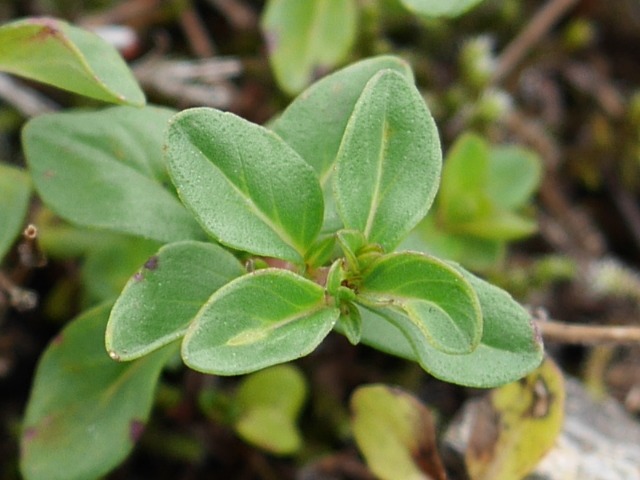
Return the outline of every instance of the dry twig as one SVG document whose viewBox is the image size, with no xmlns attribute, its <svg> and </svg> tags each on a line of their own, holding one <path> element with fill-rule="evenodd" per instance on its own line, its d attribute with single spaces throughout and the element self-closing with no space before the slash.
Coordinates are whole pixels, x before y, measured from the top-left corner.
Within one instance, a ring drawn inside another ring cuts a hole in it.
<svg viewBox="0 0 640 480">
<path fill-rule="evenodd" d="M 522 60 L 533 46 L 539 43 L 541 39 L 560 18 L 572 7 L 579 2 L 576 0 L 549 0 L 545 6 L 540 9 L 525 28 L 520 33 L 505 49 L 498 59 L 497 67 L 492 80 L 493 83 L 498 83 L 504 79 Z"/>
<path fill-rule="evenodd" d="M 224 15 L 227 20 L 233 25 L 235 29 L 242 30 L 249 30 L 257 27 L 258 21 L 258 15 L 246 4 L 238 0 L 208 0 L 208 2 Z"/>
<path fill-rule="evenodd" d="M 571 324 L 555 321 L 545 321 L 537 320 L 536 323 L 546 341 L 563 343 L 567 344 L 592 345 L 608 343 L 619 344 L 640 344 L 640 327 L 632 326 L 607 326 L 576 324 Z"/>
<path fill-rule="evenodd" d="M 189 6 L 180 13 L 180 24 L 188 40 L 192 50 L 195 55 L 201 58 L 207 58 L 215 55 L 216 49 L 202 21 L 193 5 L 189 4 Z"/>
<path fill-rule="evenodd" d="M 235 99 L 236 93 L 235 88 L 228 80 L 241 73 L 242 67 L 240 61 L 234 58 L 215 58 L 192 61 L 167 60 L 159 56 L 153 55 L 136 64 L 133 69 L 137 79 L 146 89 L 177 100 L 182 107 L 191 106 L 209 106 L 227 110 Z"/>
</svg>

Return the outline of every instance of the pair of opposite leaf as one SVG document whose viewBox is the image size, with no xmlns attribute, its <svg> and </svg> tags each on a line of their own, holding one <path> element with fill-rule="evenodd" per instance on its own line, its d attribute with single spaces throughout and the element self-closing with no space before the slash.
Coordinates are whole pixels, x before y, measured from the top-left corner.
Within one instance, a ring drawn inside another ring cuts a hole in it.
<svg viewBox="0 0 640 480">
<path fill-rule="evenodd" d="M 191 109 L 175 116 L 169 127 L 167 152 L 170 174 L 183 202 L 207 232 L 224 245 L 259 256 L 290 262 L 291 269 L 266 268 L 243 276 L 238 268 L 223 267 L 218 282 L 203 282 L 198 267 L 208 264 L 213 272 L 219 264 L 230 266 L 235 262 L 231 254 L 215 246 L 174 244 L 161 250 L 151 268 L 145 268 L 132 279 L 113 310 L 107 333 L 107 346 L 114 358 L 133 359 L 185 334 L 182 357 L 191 368 L 218 374 L 243 374 L 310 353 L 334 327 L 342 313 L 349 338 L 359 340 L 359 324 L 356 303 L 377 313 L 388 313 L 401 323 L 409 322 L 426 342 L 447 353 L 469 353 L 480 342 L 482 317 L 476 293 L 461 274 L 443 262 L 418 253 L 392 253 L 393 249 L 426 214 L 437 191 L 441 166 L 441 156 L 436 127 L 418 91 L 406 77 L 392 70 L 381 70 L 367 82 L 349 118 L 336 157 L 331 184 L 336 211 L 345 229 L 337 233 L 345 257 L 353 256 L 350 274 L 342 273 L 341 281 L 353 292 L 350 298 L 327 299 L 327 289 L 304 275 L 324 267 L 325 256 L 315 254 L 326 239 L 318 238 L 325 218 L 323 192 L 316 172 L 297 152 L 274 133 L 230 114 L 208 109 Z M 184 276 L 199 276 L 202 288 L 192 300 L 179 291 L 167 293 L 158 281 L 151 296 L 159 301 L 183 302 L 180 313 L 163 323 L 164 332 L 137 325 L 134 335 L 125 325 L 132 309 L 145 305 L 131 293 L 143 291 L 148 275 L 166 275 L 174 257 L 192 256 L 195 247 L 205 256 Z M 363 252 L 373 253 L 364 264 L 357 257 Z"/>
</svg>

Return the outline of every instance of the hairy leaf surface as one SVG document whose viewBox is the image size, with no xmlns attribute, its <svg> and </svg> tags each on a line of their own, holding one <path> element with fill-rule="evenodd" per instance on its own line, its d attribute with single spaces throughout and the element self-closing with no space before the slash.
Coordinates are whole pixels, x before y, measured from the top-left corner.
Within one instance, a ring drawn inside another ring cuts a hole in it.
<svg viewBox="0 0 640 480">
<path fill-rule="evenodd" d="M 358 298 L 382 308 L 399 309 L 406 315 L 406 322 L 416 337 L 416 343 L 427 343 L 439 350 L 450 353 L 467 353 L 475 349 L 482 335 L 482 318 L 479 302 L 473 289 L 461 274 L 442 261 L 419 253 L 409 252 L 402 252 L 384 256 L 375 261 L 363 273 L 362 283 L 358 288 Z"/>
<path fill-rule="evenodd" d="M 35 186 L 45 203 L 62 217 L 75 224 L 146 237 L 163 242 L 202 238 L 205 234 L 167 185 L 169 181 L 162 157 L 162 141 L 167 122 L 174 111 L 165 108 L 147 107 L 140 109 L 129 107 L 114 107 L 96 112 L 70 112 L 40 116 L 30 121 L 23 131 L 23 145 Z"/>
<path fill-rule="evenodd" d="M 168 137 L 168 157 L 171 176 L 183 201 L 193 212 L 205 229 L 225 245 L 256 254 L 275 257 L 299 263 L 315 239 L 321 227 L 323 212 L 322 192 L 312 168 L 290 147 L 274 133 L 234 115 L 207 108 L 198 108 L 182 112 L 172 119 Z"/>
<path fill-rule="evenodd" d="M 166 245 L 146 261 L 144 265 L 131 277 L 111 312 L 106 334 L 106 346 L 111 355 L 122 360 L 131 360 L 144 355 L 184 335 L 188 326 L 207 299 L 220 287 L 244 273 L 244 269 L 231 253 L 216 245 L 209 243 L 187 241 Z"/>
<path fill-rule="evenodd" d="M 366 85 L 351 115 L 337 158 L 334 179 L 334 192 L 337 208 L 345 228 L 361 230 L 370 242 L 379 244 L 389 253 L 426 214 L 436 193 L 440 177 L 442 159 L 438 134 L 435 124 L 419 92 L 403 75 L 391 70 L 384 70 L 375 75 Z"/>
<path fill-rule="evenodd" d="M 214 293 L 189 328 L 183 344 L 182 355 L 186 364 L 195 370 L 221 375 L 234 375 L 246 373 L 308 355 L 328 335 L 339 316 L 339 309 L 326 304 L 324 288 L 289 271 L 278 269 L 264 269 L 241 277 L 231 282 Z"/>
</svg>

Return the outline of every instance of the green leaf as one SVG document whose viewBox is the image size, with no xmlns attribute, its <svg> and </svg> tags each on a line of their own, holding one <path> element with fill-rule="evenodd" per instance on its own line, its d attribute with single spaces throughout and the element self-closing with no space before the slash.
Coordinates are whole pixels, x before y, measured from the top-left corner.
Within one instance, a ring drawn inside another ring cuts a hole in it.
<svg viewBox="0 0 640 480">
<path fill-rule="evenodd" d="M 305 264 L 311 269 L 321 267 L 329 262 L 333 256 L 336 245 L 336 239 L 334 235 L 322 238 L 320 238 L 308 249 L 305 259 Z"/>
<path fill-rule="evenodd" d="M 110 305 L 102 305 L 83 314 L 70 324 L 53 340 L 40 360 L 25 417 L 21 448 L 21 470 L 26 480 L 81 480 L 101 477 L 117 465 L 129 454 L 140 435 L 152 407 L 155 387 L 160 373 L 168 358 L 175 353 L 175 344 L 133 363 L 121 364 L 110 359 L 104 349 L 104 332 Z"/>
<path fill-rule="evenodd" d="M 491 209 L 491 203 L 485 194 L 489 165 L 489 147 L 482 137 L 475 134 L 466 133 L 458 138 L 447 155 L 443 172 L 438 201 L 439 212 L 447 226 L 459 224 L 476 219 Z"/>
<path fill-rule="evenodd" d="M 457 265 L 455 268 L 460 272 L 476 291 L 482 309 L 483 325 L 483 335 L 480 343 L 473 352 L 463 355 L 451 355 L 435 349 L 427 343 L 419 341 L 421 334 L 416 328 L 396 317 L 390 310 L 383 311 L 378 309 L 375 315 L 368 311 L 363 311 L 363 327 L 362 342 L 384 351 L 409 359 L 418 361 L 424 369 L 436 377 L 449 382 L 475 387 L 485 388 L 497 386 L 519 379 L 539 365 L 543 356 L 543 349 L 540 337 L 532 322 L 530 315 L 506 292 L 474 276 Z"/>
<path fill-rule="evenodd" d="M 140 269 L 129 280 L 113 308 L 106 332 L 106 347 L 112 357 L 127 360 L 138 358 L 184 335 L 188 326 L 207 299 L 220 287 L 244 273 L 244 269 L 233 255 L 217 245 L 191 241 L 186 241 L 166 245 L 148 259 Z"/>
<path fill-rule="evenodd" d="M 401 252 L 384 256 L 373 262 L 368 269 L 363 272 L 362 281 L 358 288 L 358 299 L 365 304 L 381 308 L 399 309 L 407 316 L 401 315 L 397 316 L 399 322 L 404 317 L 407 328 L 414 336 L 414 348 L 422 350 L 421 344 L 429 343 L 432 347 L 445 352 L 458 354 L 471 352 L 479 343 L 482 333 L 482 319 L 479 302 L 473 289 L 461 274 L 445 263 L 427 255 L 411 252 Z"/>
<path fill-rule="evenodd" d="M 273 124 L 272 129 L 303 157 L 302 158 L 314 168 L 325 193 L 325 217 L 323 231 L 332 232 L 337 230 L 342 226 L 335 210 L 331 188 L 324 188 L 330 185 L 329 179 L 333 171 L 333 167 L 344 132 L 354 107 L 365 85 L 374 74 L 383 69 L 392 69 L 413 81 L 412 73 L 407 63 L 399 58 L 391 56 L 378 56 L 355 63 L 332 74 L 316 82 L 294 100 Z"/>
<path fill-rule="evenodd" d="M 55 86 L 59 88 L 107 102 L 140 106 L 145 105 L 145 97 L 127 65 L 114 48 L 95 34 L 52 18 L 39 17 L 16 21 L 0 27 L 0 70 Z"/>
<path fill-rule="evenodd" d="M 438 205 L 443 229 L 454 234 L 471 236 L 490 241 L 504 241 L 516 239 L 533 233 L 536 229 L 536 222 L 521 215 L 513 210 L 524 205 L 538 184 L 540 176 L 540 163 L 534 154 L 518 147 L 497 147 L 490 150 L 488 144 L 480 137 L 474 134 L 464 134 L 456 142 L 446 159 Z"/>
<path fill-rule="evenodd" d="M 173 112 L 167 109 L 152 107 L 141 109 L 129 107 L 114 107 L 98 112 L 72 112 L 40 116 L 30 121 L 23 131 L 23 145 L 35 186 L 45 203 L 59 215 L 76 224 L 140 236 L 164 242 L 203 237 L 203 232 L 188 212 L 167 188 L 168 179 L 162 158 L 162 139 L 166 124 Z"/>
<path fill-rule="evenodd" d="M 484 0 L 405 0 L 400 0 L 406 8 L 417 14 L 433 17 L 438 17 L 442 16 L 447 17 L 455 17 L 464 13 Z"/>
<path fill-rule="evenodd" d="M 399 250 L 408 250 L 421 251 L 437 257 L 457 262 L 475 271 L 489 270 L 497 265 L 503 260 L 505 253 L 505 241 L 489 240 L 468 235 L 451 233 L 440 227 L 436 221 L 436 215 L 430 213 L 410 234 L 399 246 Z"/>
<path fill-rule="evenodd" d="M 268 0 L 261 22 L 262 29 L 265 33 L 269 54 L 269 59 L 279 85 L 290 94 L 296 94 L 308 85 L 316 73 L 328 70 L 346 58 L 355 40 L 357 23 L 357 6 L 355 0 L 319 0 L 309 1 L 289 0 Z"/>
<path fill-rule="evenodd" d="M 340 305 L 341 314 L 339 318 L 340 330 L 347 338 L 351 344 L 356 345 L 360 342 L 362 331 L 362 319 L 358 307 L 350 301 L 343 301 Z"/>
<path fill-rule="evenodd" d="M 375 75 L 367 84 L 355 107 L 346 130 L 337 158 L 334 179 L 334 192 L 337 208 L 346 228 L 361 230 L 370 242 L 380 244 L 385 251 L 391 251 L 427 213 L 438 187 L 442 160 L 438 135 L 435 124 L 419 92 L 405 77 L 394 71 L 384 70 Z"/>
<path fill-rule="evenodd" d="M 322 192 L 312 169 L 285 142 L 272 132 L 234 115 L 207 108 L 198 108 L 185 111 L 175 116 L 171 122 L 168 138 L 168 156 L 171 176 L 183 201 L 194 213 L 204 228 L 225 245 L 256 254 L 274 257 L 300 263 L 320 230 L 323 212 Z"/>
<path fill-rule="evenodd" d="M 272 129 L 291 146 L 313 167 L 324 186 L 331 171 L 346 127 L 354 107 L 366 84 L 377 72 L 386 69 L 392 69 L 413 81 L 413 77 L 409 66 L 403 59 L 391 56 L 379 56 L 359 61 L 333 73 L 316 82 L 295 99 L 272 125 Z"/>
<path fill-rule="evenodd" d="M 516 146 L 499 146 L 491 149 L 489 156 L 489 169 L 487 179 L 487 193 L 495 204 L 505 209 L 516 209 L 525 205 L 538 187 L 542 174 L 542 164 L 540 158 L 531 150 Z"/>
<path fill-rule="evenodd" d="M 352 427 L 356 442 L 373 474 L 381 480 L 446 480 L 446 473 L 437 452 L 435 429 L 435 421 L 430 411 L 416 398 L 398 388 L 393 388 L 383 385 L 367 385 L 356 390 L 351 398 L 351 408 L 353 412 Z"/>
<path fill-rule="evenodd" d="M 104 244 L 98 243 L 86 253 L 81 269 L 81 277 L 84 290 L 84 303 L 89 305 L 116 298 L 129 279 L 132 272 L 136 270 L 140 264 L 160 247 L 158 242 L 138 237 L 116 236 L 110 239 Z"/>
<path fill-rule="evenodd" d="M 243 381 L 234 400 L 234 406 L 240 412 L 234 424 L 234 428 L 243 439 L 272 453 L 282 455 L 294 453 L 301 447 L 302 441 L 296 422 L 307 396 L 307 386 L 304 377 L 300 371 L 291 365 L 278 365 L 247 376 Z"/>
<path fill-rule="evenodd" d="M 11 247 L 15 239 L 22 229 L 29 204 L 31 189 L 29 177 L 23 170 L 4 164 L 0 164 L 0 226 L 0 263 Z"/>
<path fill-rule="evenodd" d="M 480 215 L 478 219 L 450 226 L 450 230 L 454 233 L 458 233 L 464 235 L 469 235 L 480 239 L 489 240 L 505 241 L 514 240 L 534 233 L 537 229 L 537 222 L 510 211 L 502 210 L 492 210 Z"/>
<path fill-rule="evenodd" d="M 336 238 L 349 268 L 355 271 L 359 269 L 358 255 L 367 244 L 364 234 L 358 230 L 353 230 L 341 229 L 336 234 Z"/>
<path fill-rule="evenodd" d="M 189 328 L 183 343 L 182 352 L 183 359 L 188 366 L 202 372 L 223 375 L 234 375 L 247 373 L 269 366 L 289 361 L 306 355 L 315 349 L 331 330 L 339 315 L 339 308 L 326 305 L 324 288 L 287 270 L 265 269 L 238 278 L 215 292 L 199 313 Z"/>
<path fill-rule="evenodd" d="M 48 258 L 59 259 L 69 259 L 86 255 L 93 250 L 106 249 L 116 242 L 123 236 L 116 233 L 73 225 L 63 220 L 45 207 L 38 210 L 34 219 L 38 227 L 38 235 L 39 245 Z"/>
</svg>

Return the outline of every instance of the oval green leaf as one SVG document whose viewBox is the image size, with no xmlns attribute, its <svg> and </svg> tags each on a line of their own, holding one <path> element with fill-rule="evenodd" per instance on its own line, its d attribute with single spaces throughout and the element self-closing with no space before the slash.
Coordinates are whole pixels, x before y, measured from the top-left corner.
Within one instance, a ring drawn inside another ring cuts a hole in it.
<svg viewBox="0 0 640 480">
<path fill-rule="evenodd" d="M 479 343 L 482 333 L 482 318 L 479 301 L 473 289 L 460 273 L 441 261 L 423 254 L 411 252 L 401 252 L 380 257 L 363 273 L 362 282 L 358 289 L 358 299 L 380 307 L 402 310 L 406 315 L 406 323 L 410 324 L 410 329 L 418 336 L 414 339 L 416 343 L 429 343 L 437 349 L 449 353 L 458 354 L 471 352 Z"/>
<path fill-rule="evenodd" d="M 115 235 L 111 237 L 104 234 L 83 256 L 83 260 L 81 268 L 81 279 L 83 287 L 83 299 L 87 305 L 92 305 L 116 298 L 120 293 L 134 271 L 151 255 L 156 252 L 161 245 L 159 242 L 138 237 Z"/>
<path fill-rule="evenodd" d="M 40 17 L 16 21 L 0 27 L 0 70 L 34 80 L 89 97 L 112 103 L 140 106 L 145 105 L 145 97 L 128 66 L 116 50 L 104 40 L 92 33 L 59 20 L 51 18 Z"/>
<path fill-rule="evenodd" d="M 444 229 L 454 234 L 465 235 L 491 241 L 505 241 L 520 238 L 534 232 L 536 228 L 536 223 L 512 210 L 524 205 L 537 186 L 540 176 L 540 162 L 534 154 L 518 147 L 498 147 L 490 149 L 486 141 L 480 136 L 467 133 L 458 139 L 449 153 L 445 165 L 438 204 L 439 216 Z"/>
<path fill-rule="evenodd" d="M 437 221 L 437 214 L 432 211 L 409 235 L 397 249 L 402 250 L 411 250 L 424 252 L 437 257 L 455 261 L 475 271 L 489 271 L 502 261 L 505 255 L 506 247 L 505 242 L 496 240 L 488 240 L 468 235 L 449 233 L 442 224 Z"/>
<path fill-rule="evenodd" d="M 487 179 L 487 193 L 495 204 L 505 209 L 516 209 L 524 206 L 538 187 L 543 173 L 542 161 L 534 151 L 517 146 L 499 146 L 491 149 L 489 156 L 489 169 Z"/>
<path fill-rule="evenodd" d="M 76 224 L 140 236 L 164 242 L 202 238 L 205 233 L 166 185 L 169 181 L 162 159 L 162 140 L 166 125 L 173 112 L 169 109 L 150 107 L 140 109 L 129 107 L 114 107 L 97 112 L 72 112 L 40 116 L 30 121 L 23 131 L 23 145 L 35 187 L 45 203 L 59 215 Z"/>
<path fill-rule="evenodd" d="M 438 200 L 438 208 L 443 220 L 448 226 L 462 224 L 484 215 L 492 210 L 491 202 L 486 196 L 486 188 L 489 165 L 489 146 L 483 138 L 476 134 L 466 133 L 459 137 L 449 151 L 446 158 Z"/>
<path fill-rule="evenodd" d="M 300 263 L 320 230 L 323 213 L 322 193 L 312 168 L 302 160 L 296 152 L 274 133 L 234 115 L 207 108 L 198 108 L 185 111 L 175 116 L 170 125 L 167 150 L 171 176 L 184 203 L 190 208 L 206 230 L 227 246 L 261 255 L 274 257 Z"/>
<path fill-rule="evenodd" d="M 183 359 L 188 366 L 202 372 L 223 375 L 236 375 L 250 372 L 305 356 L 315 349 L 331 330 L 339 315 L 339 308 L 327 306 L 324 289 L 317 284 L 288 271 L 276 269 L 264 269 L 238 278 L 215 292 L 199 313 L 189 328 L 183 343 L 182 352 Z"/>
<path fill-rule="evenodd" d="M 474 387 L 487 388 L 498 386 L 519 379 L 539 365 L 543 357 L 543 349 L 541 339 L 528 313 L 506 292 L 480 279 L 458 266 L 454 265 L 476 291 L 482 311 L 483 323 L 483 334 L 480 343 L 472 353 L 461 355 L 451 355 L 436 349 L 426 342 L 421 341 L 421 335 L 417 328 L 389 310 L 378 309 L 374 314 L 370 311 L 363 311 L 363 325 L 362 342 L 386 352 L 419 362 L 424 369 L 436 377 L 448 382 Z"/>
<path fill-rule="evenodd" d="M 169 346 L 135 362 L 123 364 L 112 361 L 104 350 L 104 330 L 111 305 L 103 305 L 85 313 L 69 324 L 51 343 L 40 360 L 26 412 L 21 443 L 21 470 L 26 480 L 80 480 L 102 477 L 126 457 L 141 434 L 152 407 L 157 380 L 163 367 L 176 350 L 175 345 Z"/>
<path fill-rule="evenodd" d="M 432 202 L 438 187 L 442 160 L 438 133 L 434 122 L 418 90 L 405 77 L 394 71 L 385 70 L 375 75 L 367 84 L 355 107 L 346 129 L 336 162 L 334 178 L 334 194 L 338 211 L 345 227 L 362 231 L 370 242 L 379 244 L 389 253 L 426 214 Z"/>
<path fill-rule="evenodd" d="M 188 326 L 207 299 L 220 287 L 244 273 L 244 269 L 234 256 L 219 246 L 209 243 L 186 241 L 166 245 L 146 261 L 142 268 L 130 278 L 112 310 L 106 332 L 106 347 L 112 357 L 122 360 L 131 360 L 142 356 L 184 335 Z"/>
<path fill-rule="evenodd" d="M 455 17 L 464 13 L 484 0 L 405 0 L 401 0 L 404 6 L 415 13 L 431 17 Z"/>
<path fill-rule="evenodd" d="M 264 11 L 261 25 L 266 37 L 269 54 L 269 59 L 278 83 L 283 90 L 292 95 L 298 93 L 309 84 L 315 74 L 332 68 L 347 56 L 356 37 L 357 15 L 357 6 L 355 0 L 318 0 L 310 1 L 288 0 L 269 0 Z"/>
<path fill-rule="evenodd" d="M 366 84 L 376 73 L 384 69 L 392 69 L 403 75 L 412 81 L 413 77 L 409 65 L 401 58 L 390 56 L 379 56 L 359 61 L 333 73 L 316 82 L 296 98 L 274 122 L 271 127 L 274 131 L 299 153 L 302 158 L 314 168 L 324 187 L 330 174 L 346 127 L 354 107 Z"/>
<path fill-rule="evenodd" d="M 333 232 L 342 227 L 334 203 L 329 181 L 344 132 L 354 107 L 366 84 L 379 70 L 392 69 L 405 76 L 412 81 L 413 77 L 409 65 L 401 58 L 390 56 L 379 56 L 360 61 L 331 74 L 316 82 L 296 98 L 276 120 L 271 127 L 274 131 L 299 153 L 302 158 L 314 168 L 324 192 L 325 206 L 325 217 L 323 231 Z"/>
<path fill-rule="evenodd" d="M 28 174 L 22 170 L 5 164 L 0 164 L 0 224 L 2 227 L 0 230 L 0 263 L 12 245 L 15 239 L 23 226 L 29 203 L 31 191 L 31 186 Z"/>
<path fill-rule="evenodd" d="M 307 386 L 303 374 L 292 365 L 286 364 L 272 367 L 250 375 L 241 383 L 234 401 L 235 407 L 239 413 L 234 423 L 234 428 L 243 439 L 271 453 L 285 455 L 296 452 L 302 446 L 302 439 L 299 431 L 296 422 L 307 396 Z"/>
</svg>

